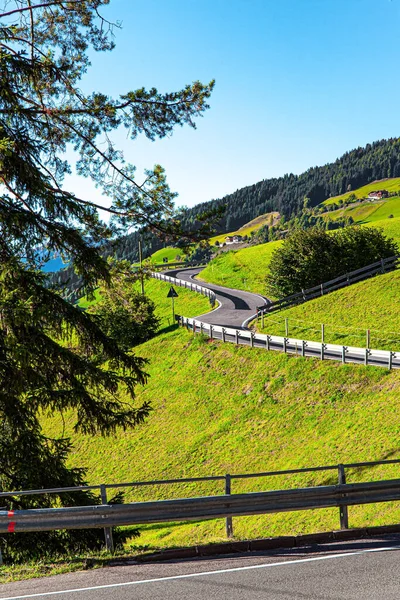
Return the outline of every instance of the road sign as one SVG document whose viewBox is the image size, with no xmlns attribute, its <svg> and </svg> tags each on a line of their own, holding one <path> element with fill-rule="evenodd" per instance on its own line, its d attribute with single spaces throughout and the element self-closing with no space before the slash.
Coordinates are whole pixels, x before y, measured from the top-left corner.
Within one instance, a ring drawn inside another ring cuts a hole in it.
<svg viewBox="0 0 400 600">
<path fill-rule="evenodd" d="M 167 295 L 167 298 L 173 298 L 178 297 L 178 295 L 173 286 L 171 286 L 169 291 Z"/>
</svg>

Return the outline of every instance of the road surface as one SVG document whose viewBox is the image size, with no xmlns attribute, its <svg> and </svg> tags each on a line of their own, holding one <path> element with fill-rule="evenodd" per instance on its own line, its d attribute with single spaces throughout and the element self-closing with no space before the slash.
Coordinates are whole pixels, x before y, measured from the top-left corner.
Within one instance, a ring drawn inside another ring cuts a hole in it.
<svg viewBox="0 0 400 600">
<path fill-rule="evenodd" d="M 400 536 L 388 536 L 377 541 L 365 540 L 290 550 L 284 549 L 266 553 L 255 553 L 207 559 L 150 564 L 134 564 L 127 566 L 118 566 L 4 585 L 0 587 L 0 598 L 10 600 L 34 599 L 89 600 L 290 600 L 398 600 L 400 596 Z"/>
<path fill-rule="evenodd" d="M 197 317 L 202 323 L 227 327 L 233 327 L 238 329 L 246 327 L 248 322 L 257 313 L 257 307 L 262 306 L 266 303 L 266 299 L 260 295 L 235 289 L 232 289 L 208 283 L 195 278 L 201 272 L 202 268 L 194 268 L 190 269 L 183 269 L 170 271 L 166 271 L 165 274 L 187 281 L 196 283 L 215 292 L 220 306 L 213 311 Z"/>
</svg>

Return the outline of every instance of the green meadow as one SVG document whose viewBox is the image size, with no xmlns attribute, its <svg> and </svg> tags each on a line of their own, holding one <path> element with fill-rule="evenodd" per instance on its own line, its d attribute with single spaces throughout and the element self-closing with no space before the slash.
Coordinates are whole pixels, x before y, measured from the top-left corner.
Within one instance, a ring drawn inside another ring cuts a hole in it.
<svg viewBox="0 0 400 600">
<path fill-rule="evenodd" d="M 400 305 L 399 301 L 400 279 L 400 270 L 363 281 L 292 308 L 274 313 L 264 318 L 264 328 L 261 327 L 261 320 L 258 324 L 260 331 L 274 335 L 285 335 L 286 319 L 289 327 L 289 337 L 321 341 L 321 323 L 325 326 L 325 342 L 360 347 L 366 347 L 366 330 L 370 330 L 371 348 L 400 351 Z"/>
<path fill-rule="evenodd" d="M 268 271 L 269 264 L 271 257 L 273 251 L 282 244 L 281 240 L 255 246 L 251 246 L 240 250 L 223 252 L 216 256 L 201 273 L 198 278 L 211 283 L 244 290 L 265 295 L 265 277 Z"/>
<path fill-rule="evenodd" d="M 368 461 L 399 457 L 400 412 L 397 407 L 400 388 L 400 372 L 370 367 L 347 365 L 213 342 L 182 329 L 166 327 L 155 338 L 133 350 L 149 360 L 147 370 L 150 376 L 147 386 L 137 388 L 137 402 L 150 401 L 153 409 L 146 423 L 134 430 L 119 433 L 113 437 L 87 437 L 74 433 L 72 412 L 63 416 L 43 415 L 44 431 L 50 436 L 69 435 L 74 442 L 74 452 L 69 461 L 71 466 L 86 466 L 89 483 L 116 482 L 255 472 L 356 461 Z M 308 512 L 234 518 L 234 532 L 237 539 L 335 529 L 339 526 L 338 510 L 330 509 Z M 223 519 L 204 522 L 156 525 L 141 527 L 141 536 L 127 544 L 128 551 L 202 543 L 226 539 Z M 158 499 L 223 493 L 223 483 L 197 483 L 126 489 L 126 501 Z M 336 481 L 334 472 L 254 480 L 233 481 L 233 492 L 252 491 L 332 483 Z M 398 504 L 389 504 L 350 508 L 350 525 L 356 526 L 397 522 L 400 516 Z M 156 281 L 146 282 L 147 291 L 159 304 L 158 311 L 167 325 L 170 306 L 165 298 L 169 285 Z M 349 481 L 357 481 L 399 476 L 396 467 L 375 467 L 349 473 Z M 381 294 L 380 310 L 389 319 L 396 286 L 387 275 L 382 288 L 394 287 L 392 293 Z M 204 311 L 204 306 L 197 308 L 191 303 L 205 300 L 188 292 L 179 309 L 185 316 Z M 342 315 L 348 311 L 352 299 L 342 300 Z M 357 324 L 365 326 L 361 307 Z M 363 284 L 377 285 L 380 277 Z M 332 311 L 333 302 L 326 310 Z"/>
</svg>

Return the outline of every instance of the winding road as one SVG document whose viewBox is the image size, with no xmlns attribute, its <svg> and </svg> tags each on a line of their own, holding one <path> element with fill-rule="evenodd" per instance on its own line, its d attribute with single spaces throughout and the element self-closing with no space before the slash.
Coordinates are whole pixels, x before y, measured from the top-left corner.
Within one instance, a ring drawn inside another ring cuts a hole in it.
<svg viewBox="0 0 400 600">
<path fill-rule="evenodd" d="M 266 304 L 266 299 L 260 295 L 235 289 L 228 288 L 208 283 L 195 278 L 203 269 L 198 267 L 189 269 L 181 269 L 170 271 L 166 271 L 165 274 L 170 276 L 200 285 L 215 292 L 219 305 L 217 308 L 212 311 L 196 317 L 199 321 L 207 324 L 243 329 L 247 327 L 249 321 L 253 319 L 257 311 L 257 308 Z"/>
</svg>

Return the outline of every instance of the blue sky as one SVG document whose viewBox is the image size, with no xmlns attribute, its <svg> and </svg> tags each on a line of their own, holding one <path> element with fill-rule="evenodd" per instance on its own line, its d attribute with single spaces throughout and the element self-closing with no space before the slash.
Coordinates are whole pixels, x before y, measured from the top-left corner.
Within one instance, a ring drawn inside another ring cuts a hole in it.
<svg viewBox="0 0 400 600">
<path fill-rule="evenodd" d="M 289 172 L 300 173 L 309 167 L 333 161 L 347 150 L 383 138 L 400 136 L 400 0 L 112 0 L 104 13 L 110 18 L 122 21 L 122 30 L 116 33 L 116 49 L 108 54 L 93 54 L 91 68 L 81 85 L 85 91 L 101 90 L 114 95 L 142 87 L 156 87 L 161 91 L 174 91 L 197 79 L 206 82 L 215 77 L 217 85 L 210 101 L 211 108 L 198 122 L 197 131 L 187 128 L 177 129 L 172 137 L 154 142 L 141 139 L 134 142 L 127 140 L 125 131 L 115 136 L 127 159 L 138 167 L 138 180 L 143 169 L 159 163 L 165 166 L 171 188 L 179 193 L 178 204 L 192 205 L 222 196 L 244 186 Z M 75 180 L 71 182 L 77 192 L 98 196 L 89 183 Z"/>
</svg>

